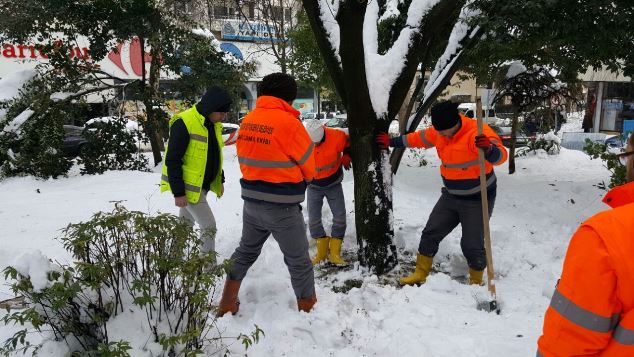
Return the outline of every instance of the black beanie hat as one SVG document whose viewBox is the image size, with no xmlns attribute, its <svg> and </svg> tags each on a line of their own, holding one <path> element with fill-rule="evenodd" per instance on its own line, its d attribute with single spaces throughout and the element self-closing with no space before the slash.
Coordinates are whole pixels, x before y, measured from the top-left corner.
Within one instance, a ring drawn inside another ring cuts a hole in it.
<svg viewBox="0 0 634 357">
<path fill-rule="evenodd" d="M 206 118 L 213 112 L 229 112 L 232 101 L 231 97 L 227 91 L 220 87 L 216 86 L 210 86 L 207 90 L 202 97 L 200 101 L 196 104 L 196 108 L 198 112 Z"/>
<path fill-rule="evenodd" d="M 292 76 L 282 73 L 273 73 L 264 77 L 259 86 L 260 95 L 267 96 L 273 96 L 284 100 L 288 102 L 291 102 L 296 99 L 298 90 L 296 81 Z"/>
<path fill-rule="evenodd" d="M 449 129 L 453 127 L 460 122 L 460 116 L 458 110 L 458 104 L 447 101 L 443 101 L 435 105 L 431 109 L 431 118 L 433 127 L 438 131 L 443 130 Z"/>
</svg>

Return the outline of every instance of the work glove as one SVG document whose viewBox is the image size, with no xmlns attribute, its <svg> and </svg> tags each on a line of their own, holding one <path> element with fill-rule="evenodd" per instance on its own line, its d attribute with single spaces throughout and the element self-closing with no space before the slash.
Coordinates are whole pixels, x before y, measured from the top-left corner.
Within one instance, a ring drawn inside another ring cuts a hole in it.
<svg viewBox="0 0 634 357">
<path fill-rule="evenodd" d="M 493 145 L 490 140 L 487 136 L 480 134 L 482 135 L 477 135 L 475 138 L 475 144 L 477 148 L 483 149 L 487 154 L 493 147 Z"/>
<path fill-rule="evenodd" d="M 341 163 L 343 167 L 345 170 L 349 170 L 351 166 L 351 159 L 350 155 L 346 154 L 344 154 L 341 159 Z"/>
<path fill-rule="evenodd" d="M 375 140 L 377 144 L 378 144 L 380 149 L 386 150 L 389 149 L 390 145 L 390 137 L 387 133 L 383 132 L 377 135 Z"/>
</svg>

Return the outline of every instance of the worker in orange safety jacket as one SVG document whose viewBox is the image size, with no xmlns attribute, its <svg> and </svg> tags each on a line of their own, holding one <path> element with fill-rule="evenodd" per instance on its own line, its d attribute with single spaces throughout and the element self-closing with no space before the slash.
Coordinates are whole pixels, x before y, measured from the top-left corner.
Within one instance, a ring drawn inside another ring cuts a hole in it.
<svg viewBox="0 0 634 357">
<path fill-rule="evenodd" d="M 297 95 L 297 83 L 291 75 L 280 73 L 266 75 L 259 86 L 260 95 L 256 102 L 256 108 L 245 117 L 240 126 L 236 145 L 238 160 L 242 174 L 241 185 L 241 194 L 244 201 L 242 238 L 231 257 L 232 266 L 229 271 L 219 306 L 218 316 L 230 312 L 235 315 L 239 307 L 238 294 L 241 282 L 257 259 L 265 242 L 271 234 L 279 245 L 290 274 L 291 282 L 297 301 L 298 310 L 309 312 L 316 302 L 313 266 L 310 259 L 304 219 L 300 204 L 304 200 L 307 183 L 313 180 L 315 173 L 315 164 L 313 154 L 314 144 L 299 119 L 300 112 L 291 106 Z"/>
<path fill-rule="evenodd" d="M 348 265 L 341 256 L 341 248 L 346 229 L 346 212 L 344 195 L 342 186 L 343 174 L 343 169 L 349 170 L 351 163 L 349 137 L 344 131 L 332 128 L 327 128 L 317 119 L 310 119 L 303 122 L 315 146 L 314 154 L 316 169 L 316 175 L 307 188 L 307 204 L 309 219 L 309 230 L 312 238 L 316 240 L 317 252 L 312 261 L 314 265 L 326 261 L 339 266 Z M 325 197 L 333 214 L 331 234 L 328 236 L 325 231 L 322 220 L 322 208 Z"/>
<path fill-rule="evenodd" d="M 628 183 L 614 188 L 605 195 L 604 202 L 613 209 L 596 214 L 581 225 L 571 239 L 563 265 L 563 270 L 544 318 L 543 335 L 539 338 L 537 356 L 546 357 L 589 356 L 614 357 L 634 356 L 634 135 L 630 135 L 626 151 L 619 155 L 620 163 L 626 166 L 626 177 Z"/>
<path fill-rule="evenodd" d="M 422 233 L 417 256 L 415 271 L 411 275 L 400 278 L 400 284 L 404 285 L 421 284 L 425 282 L 432 266 L 433 258 L 438 251 L 440 243 L 458 224 L 462 225 L 461 248 L 469 266 L 470 284 L 482 284 L 483 272 L 486 266 L 486 254 L 484 246 L 482 205 L 480 190 L 480 171 L 478 157 L 478 150 L 484 150 L 487 192 L 489 203 L 489 215 L 491 215 L 495 201 L 497 182 L 493 166 L 501 165 L 507 158 L 507 152 L 497 134 L 485 123 L 483 135 L 477 134 L 477 122 L 460 114 L 455 103 L 441 102 L 431 108 L 431 119 L 433 127 L 390 139 L 387 133 L 382 133 L 377 136 L 377 142 L 381 148 L 396 147 L 435 148 L 442 163 L 440 170 L 444 185 L 441 196 L 433 209 Z"/>
</svg>

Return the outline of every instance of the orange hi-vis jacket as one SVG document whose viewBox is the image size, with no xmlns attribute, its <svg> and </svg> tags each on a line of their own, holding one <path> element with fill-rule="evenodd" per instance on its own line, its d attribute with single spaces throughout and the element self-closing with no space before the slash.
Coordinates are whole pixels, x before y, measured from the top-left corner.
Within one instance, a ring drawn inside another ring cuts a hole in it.
<svg viewBox="0 0 634 357">
<path fill-rule="evenodd" d="M 582 224 L 572 238 L 564 262 L 562 274 L 545 315 L 543 333 L 539 339 L 537 356 L 550 357 L 585 356 L 618 357 L 634 356 L 634 182 L 612 189 L 603 200 L 614 209 L 599 213 Z"/>
<path fill-rule="evenodd" d="M 285 101 L 276 97 L 268 96 L 260 96 L 256 102 L 256 108 L 246 116 L 240 126 L 236 144 L 239 164 L 243 176 L 241 180 L 242 194 L 242 199 L 258 202 L 266 202 L 280 204 L 297 204 L 304 200 L 306 184 L 315 177 L 315 162 L 312 154 L 314 145 L 304 127 L 297 117 L 301 114 Z"/>
<path fill-rule="evenodd" d="M 401 137 L 403 146 L 407 147 L 428 148 L 436 147 L 438 155 L 442 162 L 440 171 L 447 193 L 458 196 L 478 196 L 480 191 L 478 149 L 475 145 L 475 138 L 477 134 L 477 121 L 468 117 L 461 115 L 461 128 L 453 137 L 449 138 L 442 136 L 432 127 L 411 133 Z M 500 165 L 507 160 L 508 154 L 499 137 L 489 126 L 485 124 L 483 134 L 489 138 L 494 147 L 485 157 L 485 166 L 488 192 L 494 191 L 496 187 L 496 179 L 493 167 Z"/>
<path fill-rule="evenodd" d="M 341 167 L 341 162 L 342 154 L 347 154 L 350 146 L 348 134 L 340 130 L 331 128 L 324 128 L 324 137 L 321 143 L 315 145 L 314 154 L 316 169 L 316 174 L 314 180 L 310 183 L 312 186 L 329 187 L 337 184 L 341 182 L 343 178 L 343 171 Z"/>
</svg>

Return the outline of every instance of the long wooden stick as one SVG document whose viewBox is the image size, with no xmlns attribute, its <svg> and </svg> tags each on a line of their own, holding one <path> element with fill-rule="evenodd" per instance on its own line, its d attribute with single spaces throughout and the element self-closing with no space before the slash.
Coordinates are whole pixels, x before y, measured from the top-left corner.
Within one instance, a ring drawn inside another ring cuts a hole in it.
<svg viewBox="0 0 634 357">
<path fill-rule="evenodd" d="M 482 213 L 484 233 L 485 245 L 487 264 L 487 281 L 488 289 L 491 294 L 493 300 L 496 300 L 496 290 L 494 278 L 494 273 L 492 251 L 489 222 L 489 208 L 487 192 L 486 176 L 484 152 L 481 148 L 478 152 L 478 158 L 480 170 L 480 189 L 482 205 Z M 478 129 L 478 135 L 483 134 L 484 128 L 482 116 L 482 105 L 481 100 L 479 97 L 476 101 L 476 114 Z"/>
</svg>

